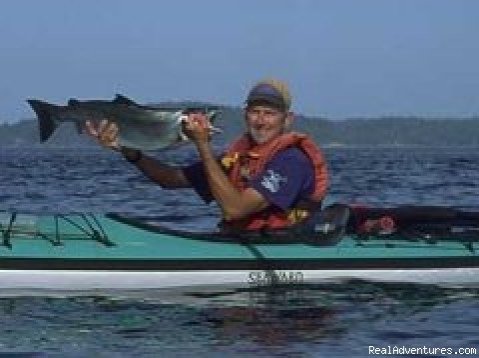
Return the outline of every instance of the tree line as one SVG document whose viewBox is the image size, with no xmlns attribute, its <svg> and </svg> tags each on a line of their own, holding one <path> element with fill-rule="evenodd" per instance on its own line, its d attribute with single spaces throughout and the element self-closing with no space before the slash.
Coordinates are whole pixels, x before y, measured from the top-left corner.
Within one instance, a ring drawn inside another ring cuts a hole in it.
<svg viewBox="0 0 479 358">
<path fill-rule="evenodd" d="M 354 118 L 342 120 L 330 120 L 326 118 L 319 118 L 309 117 L 298 115 L 293 128 L 308 133 L 313 137 L 323 146 L 365 146 L 369 147 L 382 146 L 414 146 L 479 147 L 479 117 L 463 118 L 445 118 L 437 119 L 431 118 L 409 117 Z M 0 146 L 28 147 L 40 145 L 37 121 L 32 119 L 11 123 L 0 124 Z M 226 143 L 242 132 L 244 125 L 242 109 L 233 107 L 223 107 L 221 116 L 216 125 L 223 129 L 223 134 L 217 136 L 216 141 Z M 58 131 L 54 136 L 45 146 L 92 146 L 91 140 L 84 136 L 79 136 L 74 127 L 69 123 L 61 125 Z"/>
</svg>

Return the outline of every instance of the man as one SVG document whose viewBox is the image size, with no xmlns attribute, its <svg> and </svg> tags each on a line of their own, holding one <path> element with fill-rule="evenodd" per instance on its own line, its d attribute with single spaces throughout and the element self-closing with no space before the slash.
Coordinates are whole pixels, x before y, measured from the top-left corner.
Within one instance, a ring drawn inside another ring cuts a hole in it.
<svg viewBox="0 0 479 358">
<path fill-rule="evenodd" d="M 290 111 L 291 98 L 287 85 L 278 80 L 268 79 L 258 83 L 252 88 L 247 97 L 245 111 L 246 133 L 234 142 L 220 161 L 213 152 L 209 140 L 209 125 L 206 115 L 197 113 L 190 114 L 184 126 L 185 133 L 196 145 L 201 161 L 184 168 L 168 166 L 157 161 L 136 150 L 119 146 L 117 139 L 118 129 L 114 123 L 103 121 L 96 129 L 91 123 L 87 123 L 87 131 L 104 146 L 120 151 L 127 160 L 135 165 L 150 179 L 165 188 L 176 188 L 193 187 L 200 196 L 207 202 L 215 200 L 221 209 L 223 218 L 221 225 L 222 229 L 228 232 L 247 231 L 273 231 L 277 229 L 286 229 L 299 224 L 310 216 L 311 211 L 319 208 L 327 188 L 327 168 L 321 152 L 306 135 L 288 132 L 295 115 Z"/>
</svg>

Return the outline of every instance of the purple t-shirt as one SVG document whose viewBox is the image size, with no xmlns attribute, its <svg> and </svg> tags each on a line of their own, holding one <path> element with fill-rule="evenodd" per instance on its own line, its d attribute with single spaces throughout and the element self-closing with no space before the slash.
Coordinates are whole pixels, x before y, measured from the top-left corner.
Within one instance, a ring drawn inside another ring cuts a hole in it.
<svg viewBox="0 0 479 358">
<path fill-rule="evenodd" d="M 288 148 L 276 154 L 266 166 L 263 171 L 249 181 L 248 186 L 256 190 L 271 204 L 284 210 L 291 208 L 298 201 L 306 198 L 312 193 L 314 185 L 314 171 L 312 163 L 308 157 L 299 148 Z M 213 200 L 209 187 L 202 163 L 198 162 L 184 168 L 183 171 L 186 177 L 194 189 L 206 203 Z"/>
</svg>

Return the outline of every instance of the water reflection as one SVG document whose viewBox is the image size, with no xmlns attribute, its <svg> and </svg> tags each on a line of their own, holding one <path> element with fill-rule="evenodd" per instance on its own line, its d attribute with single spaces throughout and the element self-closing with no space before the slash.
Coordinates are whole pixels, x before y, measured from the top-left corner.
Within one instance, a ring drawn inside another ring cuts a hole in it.
<svg viewBox="0 0 479 358">
<path fill-rule="evenodd" d="M 438 335 L 447 335 L 454 325 L 461 328 L 463 339 L 456 339 L 455 344 L 466 343 L 476 329 L 477 309 L 469 312 L 467 320 L 453 321 L 447 311 L 477 305 L 479 289 L 447 288 L 430 285 L 372 283 L 355 280 L 314 285 L 285 285 L 258 287 L 217 289 L 206 293 L 200 290 L 188 289 L 175 297 L 161 290 L 146 290 L 124 295 L 69 297 L 5 297 L 0 299 L 0 345 L 6 351 L 17 350 L 30 351 L 33 346 L 40 352 L 87 352 L 98 351 L 119 354 L 127 351 L 129 356 L 160 352 L 167 347 L 172 356 L 187 351 L 198 354 L 220 350 L 225 354 L 254 354 L 259 355 L 310 354 L 319 352 L 342 355 L 360 349 L 365 357 L 367 344 L 384 344 L 390 341 L 406 343 L 421 339 L 425 342 L 437 340 Z"/>
</svg>

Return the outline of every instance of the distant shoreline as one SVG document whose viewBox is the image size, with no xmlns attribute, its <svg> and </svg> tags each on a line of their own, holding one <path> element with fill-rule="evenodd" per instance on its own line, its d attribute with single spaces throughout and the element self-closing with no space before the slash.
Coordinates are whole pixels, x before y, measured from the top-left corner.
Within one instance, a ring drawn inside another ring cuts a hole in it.
<svg viewBox="0 0 479 358">
<path fill-rule="evenodd" d="M 413 148 L 479 148 L 479 115 L 467 118 L 430 118 L 407 116 L 390 116 L 370 118 L 353 118 L 337 120 L 308 117 L 298 115 L 293 129 L 310 134 L 323 148 Z M 12 123 L 6 123 L 0 124 L 0 147 L 24 148 L 29 147 L 87 148 L 95 146 L 88 137 L 77 134 L 71 123 L 62 124 L 49 142 L 45 144 L 40 144 L 36 119 L 27 119 Z M 223 133 L 215 138 L 215 142 L 227 143 L 244 131 L 243 114 L 241 108 L 220 106 L 222 114 L 216 125 L 223 129 Z M 182 105 L 181 102 L 174 105 Z"/>
</svg>

